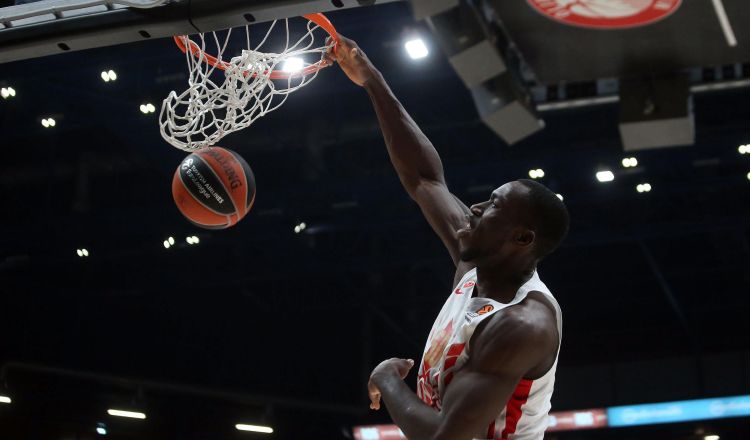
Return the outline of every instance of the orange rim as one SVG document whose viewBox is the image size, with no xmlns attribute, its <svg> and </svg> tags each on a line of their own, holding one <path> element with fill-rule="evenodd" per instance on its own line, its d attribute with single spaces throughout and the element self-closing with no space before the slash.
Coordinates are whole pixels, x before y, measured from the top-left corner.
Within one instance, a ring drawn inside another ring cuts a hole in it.
<svg viewBox="0 0 750 440">
<path fill-rule="evenodd" d="M 226 70 L 229 65 L 226 61 L 222 60 L 202 51 L 195 42 L 193 42 L 187 35 L 173 36 L 175 42 L 180 50 L 185 53 L 189 47 L 191 54 L 197 58 L 200 58 L 202 52 L 206 62 L 210 65 L 222 70 Z M 334 52 L 340 43 L 339 37 L 332 23 L 322 13 L 306 14 L 303 17 L 316 24 L 326 31 L 334 41 Z M 321 60 L 296 72 L 286 72 L 279 70 L 273 70 L 270 74 L 270 79 L 287 79 L 293 76 L 305 76 L 313 73 L 325 67 Z M 252 75 L 257 77 L 257 72 Z"/>
</svg>

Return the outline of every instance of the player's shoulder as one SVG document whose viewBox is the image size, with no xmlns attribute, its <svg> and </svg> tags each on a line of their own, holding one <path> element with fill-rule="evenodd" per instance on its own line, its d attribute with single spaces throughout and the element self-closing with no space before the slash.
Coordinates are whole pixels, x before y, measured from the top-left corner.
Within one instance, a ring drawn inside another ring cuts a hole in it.
<svg viewBox="0 0 750 440">
<path fill-rule="evenodd" d="M 541 292 L 531 291 L 520 303 L 503 309 L 496 313 L 488 322 L 485 331 L 498 338 L 511 336 L 521 341 L 532 342 L 536 339 L 543 338 L 548 335 L 550 329 L 556 329 L 555 309 L 549 299 Z"/>
<path fill-rule="evenodd" d="M 547 300 L 542 292 L 530 292 L 525 299 L 518 304 L 502 309 L 487 319 L 472 342 L 474 354 L 485 362 L 492 364 L 499 364 L 506 362 L 526 361 L 531 367 L 549 357 L 550 353 L 556 352 L 559 339 L 555 316 L 554 306 Z"/>
</svg>

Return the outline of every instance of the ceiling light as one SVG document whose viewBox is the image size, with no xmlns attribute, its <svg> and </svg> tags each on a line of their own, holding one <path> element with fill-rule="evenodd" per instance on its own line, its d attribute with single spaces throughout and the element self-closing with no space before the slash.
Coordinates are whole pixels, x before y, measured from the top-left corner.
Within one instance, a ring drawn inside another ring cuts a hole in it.
<svg viewBox="0 0 750 440">
<path fill-rule="evenodd" d="M 89 254 L 88 250 L 84 248 L 84 249 L 81 250 L 84 257 L 88 257 L 89 255 Z"/>
<path fill-rule="evenodd" d="M 429 53 L 429 52 L 423 40 L 421 39 L 415 39 L 405 42 L 404 46 L 409 56 L 413 59 L 418 59 L 425 58 Z"/>
<path fill-rule="evenodd" d="M 559 193 L 555 195 L 562 201 L 564 200 L 564 197 L 560 194 Z"/>
<path fill-rule="evenodd" d="M 748 180 L 750 180 L 750 172 L 748 172 L 747 177 Z"/>
<path fill-rule="evenodd" d="M 641 193 L 650 192 L 652 188 L 650 184 L 649 183 L 645 183 L 643 184 L 638 184 L 636 188 L 639 193 Z"/>
<path fill-rule="evenodd" d="M 16 91 L 11 87 L 2 87 L 4 88 L 0 88 L 0 95 L 3 99 L 7 99 L 16 95 Z"/>
<path fill-rule="evenodd" d="M 46 128 L 54 127 L 56 125 L 56 121 L 52 118 L 44 118 L 46 119 L 42 119 L 41 122 L 42 126 Z"/>
<path fill-rule="evenodd" d="M 186 238 L 186 242 L 189 244 L 193 244 L 193 237 L 191 236 L 187 237 Z"/>
<path fill-rule="evenodd" d="M 150 103 L 140 104 L 139 108 L 142 113 L 146 114 L 150 113 L 154 113 L 156 109 L 154 105 Z"/>
<path fill-rule="evenodd" d="M 529 171 L 529 176 L 534 179 L 540 178 L 544 177 L 545 174 L 543 170 L 541 169 L 533 169 Z"/>
<path fill-rule="evenodd" d="M 261 433 L 269 433 L 267 434 L 273 433 L 273 429 L 270 427 L 254 425 L 242 424 L 236 424 L 235 426 L 237 430 Z"/>
<path fill-rule="evenodd" d="M 107 409 L 107 413 L 112 416 L 131 418 L 140 419 L 146 419 L 146 415 L 144 413 L 128 411 L 113 409 Z"/>
<path fill-rule="evenodd" d="M 106 426 L 104 423 L 97 423 L 96 432 L 100 435 L 107 435 L 107 431 Z"/>
<path fill-rule="evenodd" d="M 106 71 L 102 71 L 100 76 L 105 82 L 114 81 L 118 78 L 116 72 L 110 69 L 110 70 Z"/>
<path fill-rule="evenodd" d="M 630 158 L 626 158 L 622 159 L 622 166 L 626 168 L 636 167 L 638 164 L 637 158 L 633 157 L 628 157 Z"/>
<path fill-rule="evenodd" d="M 76 251 L 78 256 L 81 257 L 83 257 L 83 253 L 81 249 L 77 249 Z"/>
<path fill-rule="evenodd" d="M 199 244 L 200 242 L 200 240 L 198 236 L 193 236 L 193 243 L 195 244 Z"/>
<path fill-rule="evenodd" d="M 285 60 L 281 69 L 285 72 L 298 72 L 304 68 L 304 61 L 302 58 L 294 57 L 290 57 Z"/>
<path fill-rule="evenodd" d="M 170 244 L 168 240 L 164 240 L 163 245 L 166 249 L 169 249 L 171 245 Z"/>
<path fill-rule="evenodd" d="M 294 229 L 295 233 L 299 233 L 303 231 L 306 227 L 306 223 L 302 222 L 301 222 L 295 226 Z"/>
<path fill-rule="evenodd" d="M 599 182 L 609 182 L 614 180 L 614 175 L 611 171 L 607 170 L 603 171 L 600 171 L 596 173 L 596 177 Z"/>
<path fill-rule="evenodd" d="M 43 119 L 42 118 L 41 123 L 45 128 L 49 128 L 50 126 L 49 121 L 47 119 Z"/>
<path fill-rule="evenodd" d="M 720 436 L 718 435 L 706 435 L 705 437 L 704 435 L 704 440 L 719 440 L 720 438 Z"/>
<path fill-rule="evenodd" d="M 174 245 L 175 243 L 175 241 L 173 237 L 171 236 L 169 237 L 168 237 L 167 241 L 168 241 L 170 245 Z"/>
<path fill-rule="evenodd" d="M 738 148 L 738 152 L 741 154 L 750 154 L 750 144 L 746 144 L 744 145 L 740 145 Z"/>
<path fill-rule="evenodd" d="M 0 403 L 9 404 L 12 402 L 11 398 L 7 396 L 1 396 L 0 394 Z"/>
</svg>

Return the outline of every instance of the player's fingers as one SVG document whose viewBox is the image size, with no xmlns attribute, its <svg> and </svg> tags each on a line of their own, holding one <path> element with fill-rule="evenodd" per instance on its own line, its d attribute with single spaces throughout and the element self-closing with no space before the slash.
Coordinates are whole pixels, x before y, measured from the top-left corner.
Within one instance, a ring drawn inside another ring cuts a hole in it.
<svg viewBox="0 0 750 440">
<path fill-rule="evenodd" d="M 341 62 L 347 55 L 352 46 L 347 42 L 350 41 L 344 38 L 345 37 L 340 37 L 339 43 L 334 46 L 333 48 L 328 51 L 328 53 L 333 55 L 333 59 L 338 62 Z M 327 45 L 329 42 L 327 39 Z"/>
<path fill-rule="evenodd" d="M 414 365 L 414 360 L 410 359 L 401 359 L 398 361 L 398 365 L 397 367 L 400 375 L 403 380 L 408 374 L 411 369 Z"/>
<path fill-rule="evenodd" d="M 370 409 L 377 410 L 381 409 L 380 408 L 380 396 L 379 392 L 374 394 L 370 394 L 370 401 L 371 399 Z"/>
</svg>

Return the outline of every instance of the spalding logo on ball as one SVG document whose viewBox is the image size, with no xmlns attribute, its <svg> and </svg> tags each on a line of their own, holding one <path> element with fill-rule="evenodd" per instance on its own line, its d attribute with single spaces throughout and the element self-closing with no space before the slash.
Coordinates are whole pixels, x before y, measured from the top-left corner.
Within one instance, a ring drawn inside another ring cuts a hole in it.
<svg viewBox="0 0 750 440">
<path fill-rule="evenodd" d="M 210 147 L 194 153 L 184 159 L 176 171 L 172 183 L 172 191 L 175 202 L 181 213 L 194 225 L 208 229 L 224 229 L 236 224 L 250 211 L 254 203 L 256 190 L 253 172 L 245 160 L 233 151 L 217 147 Z"/>
<path fill-rule="evenodd" d="M 602 29 L 616 29 L 647 25 L 661 20 L 671 15 L 681 6 L 683 0 L 526 0 L 532 7 L 544 15 L 557 21 L 570 25 Z"/>
</svg>

